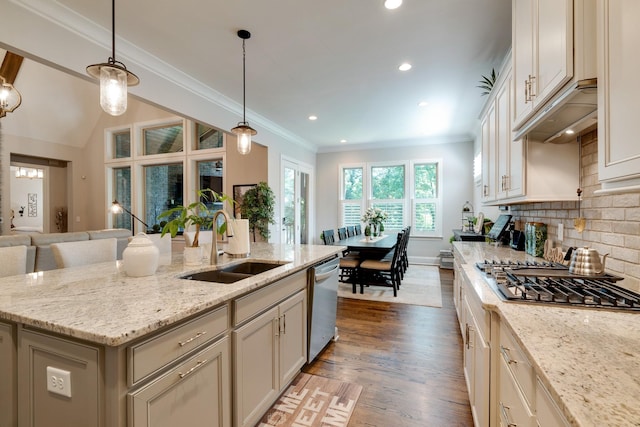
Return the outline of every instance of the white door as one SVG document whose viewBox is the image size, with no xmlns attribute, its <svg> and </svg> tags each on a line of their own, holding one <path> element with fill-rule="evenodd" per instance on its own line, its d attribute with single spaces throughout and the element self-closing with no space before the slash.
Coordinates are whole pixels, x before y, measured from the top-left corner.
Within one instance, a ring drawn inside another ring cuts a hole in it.
<svg viewBox="0 0 640 427">
<path fill-rule="evenodd" d="M 282 164 L 281 187 L 281 230 L 281 243 L 290 244 L 305 244 L 309 243 L 310 235 L 310 221 L 312 185 L 312 167 L 295 161 L 283 158 L 281 164 Z"/>
</svg>

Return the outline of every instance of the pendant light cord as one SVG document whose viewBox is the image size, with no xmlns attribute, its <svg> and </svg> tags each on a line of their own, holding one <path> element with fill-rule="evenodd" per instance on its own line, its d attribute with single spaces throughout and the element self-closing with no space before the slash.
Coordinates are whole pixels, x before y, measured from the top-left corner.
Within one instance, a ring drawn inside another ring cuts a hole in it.
<svg viewBox="0 0 640 427">
<path fill-rule="evenodd" d="M 579 187 L 577 190 L 578 199 L 579 217 L 581 217 L 581 209 L 582 179 L 582 143 L 581 138 L 582 137 L 578 136 L 579 154 Z"/>
<path fill-rule="evenodd" d="M 243 39 L 242 45 L 243 51 L 243 123 L 246 124 L 246 56 L 245 43 L 246 39 Z"/>
<path fill-rule="evenodd" d="M 112 0 L 112 52 L 111 63 L 116 63 L 115 54 L 115 0 Z"/>
</svg>

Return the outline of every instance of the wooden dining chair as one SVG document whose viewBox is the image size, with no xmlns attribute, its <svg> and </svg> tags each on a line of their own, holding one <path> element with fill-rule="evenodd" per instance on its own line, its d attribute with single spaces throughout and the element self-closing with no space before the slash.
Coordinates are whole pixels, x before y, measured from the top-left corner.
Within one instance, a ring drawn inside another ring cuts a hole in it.
<svg viewBox="0 0 640 427">
<path fill-rule="evenodd" d="M 355 226 L 351 225 L 346 227 L 347 237 L 352 237 L 356 235 L 355 232 Z"/>
<path fill-rule="evenodd" d="M 399 232 L 397 238 L 396 245 L 393 251 L 386 257 L 380 260 L 366 259 L 361 262 L 358 270 L 358 274 L 360 289 L 360 294 L 364 293 L 364 286 L 388 286 L 393 287 L 394 297 L 397 297 L 397 293 L 401 283 L 400 262 L 402 248 L 401 248 L 405 233 Z"/>
<path fill-rule="evenodd" d="M 323 230 L 321 236 L 324 244 L 326 245 L 333 244 L 335 241 L 335 236 L 333 228 L 328 230 Z"/>
<path fill-rule="evenodd" d="M 337 229 L 338 233 L 338 238 L 339 240 L 343 240 L 347 238 L 347 232 L 345 227 L 341 227 Z"/>
</svg>

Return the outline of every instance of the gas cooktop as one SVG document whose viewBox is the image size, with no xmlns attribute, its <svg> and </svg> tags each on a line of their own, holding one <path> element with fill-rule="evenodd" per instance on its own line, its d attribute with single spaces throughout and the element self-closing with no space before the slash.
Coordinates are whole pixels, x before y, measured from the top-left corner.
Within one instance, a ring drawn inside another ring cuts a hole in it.
<svg viewBox="0 0 640 427">
<path fill-rule="evenodd" d="M 479 269 L 495 279 L 495 284 L 501 296 L 510 301 L 563 305 L 580 307 L 618 309 L 632 311 L 640 311 L 640 294 L 631 291 L 615 284 L 623 278 L 609 274 L 604 274 L 593 276 L 576 275 L 570 272 L 568 267 L 562 264 L 549 262 L 517 262 L 501 261 L 487 261 L 475 264 Z"/>
</svg>

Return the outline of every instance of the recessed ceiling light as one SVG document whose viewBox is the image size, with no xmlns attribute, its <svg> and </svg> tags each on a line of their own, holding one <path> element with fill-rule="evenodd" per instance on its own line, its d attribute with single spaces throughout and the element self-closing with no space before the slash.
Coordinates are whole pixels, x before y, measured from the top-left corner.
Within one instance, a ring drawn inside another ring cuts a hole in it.
<svg viewBox="0 0 640 427">
<path fill-rule="evenodd" d="M 397 8 L 402 5 L 402 0 L 385 0 L 384 2 L 384 6 L 388 9 L 392 10 Z"/>
<path fill-rule="evenodd" d="M 420 101 L 418 104 L 419 107 L 424 107 L 428 105 L 428 102 L 424 101 Z"/>
<path fill-rule="evenodd" d="M 411 69 L 412 67 L 412 65 L 408 63 L 404 63 L 400 65 L 398 69 L 401 71 L 407 71 Z"/>
<path fill-rule="evenodd" d="M 575 131 L 571 129 L 569 129 L 565 131 L 565 133 L 570 135 L 575 133 Z"/>
<path fill-rule="evenodd" d="M 345 143 L 348 141 L 346 139 L 342 139 L 341 138 L 340 143 Z"/>
<path fill-rule="evenodd" d="M 312 121 L 318 120 L 317 119 L 318 117 L 314 115 L 311 115 L 307 118 Z"/>
</svg>

